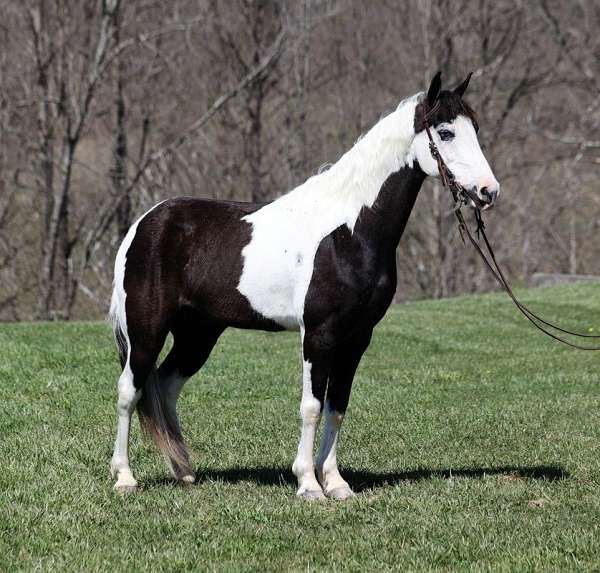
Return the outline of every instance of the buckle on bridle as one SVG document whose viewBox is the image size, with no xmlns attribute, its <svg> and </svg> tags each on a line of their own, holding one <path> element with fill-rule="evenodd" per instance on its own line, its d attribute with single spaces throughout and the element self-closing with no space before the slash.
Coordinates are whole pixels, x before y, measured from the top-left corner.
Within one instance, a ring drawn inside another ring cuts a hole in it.
<svg viewBox="0 0 600 573">
<path fill-rule="evenodd" d="M 439 152 L 436 145 L 431 141 L 429 143 L 429 147 L 431 154 L 433 157 L 433 158 L 437 160 L 439 156 Z"/>
</svg>

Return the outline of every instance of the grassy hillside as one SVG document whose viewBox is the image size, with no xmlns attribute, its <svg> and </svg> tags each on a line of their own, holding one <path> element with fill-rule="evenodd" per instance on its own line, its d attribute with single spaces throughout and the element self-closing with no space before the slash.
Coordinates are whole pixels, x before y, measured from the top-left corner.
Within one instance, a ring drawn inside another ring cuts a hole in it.
<svg viewBox="0 0 600 573">
<path fill-rule="evenodd" d="M 181 413 L 200 481 L 190 488 L 175 487 L 155 450 L 141 442 L 136 420 L 131 462 L 142 489 L 135 495 L 120 497 L 113 492 L 107 470 L 114 437 L 117 360 L 108 326 L 100 323 L 0 325 L 0 571 L 40 569 L 47 570 L 174 571 L 455 570 L 593 570 L 600 561 L 600 354 L 572 351 L 538 334 L 518 315 L 505 296 L 496 295 L 396 306 L 379 327 L 357 375 L 339 457 L 346 476 L 361 495 L 346 503 L 307 504 L 295 498 L 295 484 L 290 471 L 299 432 L 300 365 L 297 335 L 231 331 L 223 337 L 204 370 L 188 385 L 181 399 Z M 523 291 L 525 301 L 544 315 L 576 328 L 593 327 L 600 333 L 600 286 L 587 285 Z"/>
</svg>

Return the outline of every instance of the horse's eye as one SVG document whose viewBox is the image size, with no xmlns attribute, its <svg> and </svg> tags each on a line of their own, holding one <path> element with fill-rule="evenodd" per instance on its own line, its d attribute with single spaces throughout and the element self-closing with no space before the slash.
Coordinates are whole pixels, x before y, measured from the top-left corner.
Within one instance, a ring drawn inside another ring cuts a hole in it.
<svg viewBox="0 0 600 573">
<path fill-rule="evenodd" d="M 443 130 L 438 131 L 438 133 L 442 141 L 449 141 L 453 139 L 454 138 L 454 134 L 453 132 L 446 129 L 441 129 Z"/>
</svg>

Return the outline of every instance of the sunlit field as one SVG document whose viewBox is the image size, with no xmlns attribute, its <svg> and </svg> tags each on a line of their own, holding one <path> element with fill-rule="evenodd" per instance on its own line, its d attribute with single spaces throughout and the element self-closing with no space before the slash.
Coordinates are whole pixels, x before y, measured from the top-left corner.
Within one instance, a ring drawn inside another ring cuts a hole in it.
<svg viewBox="0 0 600 573">
<path fill-rule="evenodd" d="M 296 498 L 291 466 L 299 435 L 300 363 L 298 335 L 227 331 L 204 369 L 187 386 L 179 403 L 199 482 L 186 488 L 175 485 L 155 449 L 141 440 L 137 419 L 133 427 L 132 466 L 141 487 L 137 493 L 122 497 L 113 491 L 108 466 L 114 438 L 116 382 L 119 370 L 110 328 L 104 323 L 0 324 L 0 460 L 0 570 L 121 571 L 388 571 L 506 571 L 595 570 L 600 562 L 600 354 L 579 352 L 561 346 L 535 331 L 501 294 L 394 306 L 380 325 L 357 373 L 339 454 L 343 474 L 359 494 L 348 502 L 307 503 Z M 569 327 L 600 329 L 600 286 L 588 285 L 522 291 L 525 303 Z"/>
</svg>

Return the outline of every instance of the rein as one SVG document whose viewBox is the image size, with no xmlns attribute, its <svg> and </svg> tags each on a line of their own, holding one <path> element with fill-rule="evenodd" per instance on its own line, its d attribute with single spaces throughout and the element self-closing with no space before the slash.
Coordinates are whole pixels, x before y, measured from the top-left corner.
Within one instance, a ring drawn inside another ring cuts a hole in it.
<svg viewBox="0 0 600 573">
<path fill-rule="evenodd" d="M 430 152 L 437 163 L 442 185 L 450 190 L 454 201 L 454 213 L 456 217 L 461 238 L 464 244 L 466 236 L 477 252 L 492 275 L 511 299 L 519 311 L 539 330 L 550 337 L 570 347 L 582 350 L 600 351 L 600 346 L 584 346 L 568 341 L 549 329 L 575 337 L 598 339 L 600 335 L 594 335 L 574 332 L 559 326 L 542 318 L 529 309 L 521 302 L 517 298 L 496 258 L 494 251 L 487 237 L 480 209 L 485 205 L 474 192 L 467 190 L 457 182 L 453 174 L 444 161 L 433 139 L 428 121 L 429 117 L 433 115 L 440 105 L 438 101 L 428 112 L 425 101 L 423 104 L 423 122 L 429 141 Z M 463 206 L 468 205 L 469 201 L 473 202 L 477 237 L 482 238 L 488 255 L 484 252 L 479 243 L 473 236 L 465 222 L 461 210 Z"/>
</svg>

